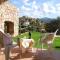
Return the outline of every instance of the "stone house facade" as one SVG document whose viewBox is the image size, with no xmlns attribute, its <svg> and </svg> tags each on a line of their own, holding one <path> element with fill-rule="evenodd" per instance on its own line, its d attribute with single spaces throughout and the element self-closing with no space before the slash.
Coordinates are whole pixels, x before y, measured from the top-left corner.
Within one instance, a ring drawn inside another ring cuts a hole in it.
<svg viewBox="0 0 60 60">
<path fill-rule="evenodd" d="M 14 36 L 18 35 L 19 28 L 18 24 L 19 26 L 19 9 L 17 8 L 13 5 L 7 1 L 1 4 L 0 5 L 0 29 L 4 30 L 5 33 L 9 33 Z"/>
</svg>

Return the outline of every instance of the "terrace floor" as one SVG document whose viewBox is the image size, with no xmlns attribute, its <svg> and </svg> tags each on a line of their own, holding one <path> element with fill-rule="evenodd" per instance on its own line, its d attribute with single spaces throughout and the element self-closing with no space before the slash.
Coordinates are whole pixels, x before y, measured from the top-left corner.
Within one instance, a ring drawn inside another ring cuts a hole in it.
<svg viewBox="0 0 60 60">
<path fill-rule="evenodd" d="M 60 51 L 56 50 L 51 51 L 53 52 L 48 52 L 47 50 L 43 50 L 35 48 L 34 47 L 32 52 L 31 49 L 27 52 L 21 55 L 20 53 L 21 53 L 18 48 L 16 49 L 17 48 L 13 49 L 12 54 L 10 54 L 11 59 L 9 60 L 60 60 Z M 3 52 L 2 54 L 3 51 L 3 49 L 1 53 L 0 51 L 0 60 L 5 60 L 5 56 Z"/>
</svg>

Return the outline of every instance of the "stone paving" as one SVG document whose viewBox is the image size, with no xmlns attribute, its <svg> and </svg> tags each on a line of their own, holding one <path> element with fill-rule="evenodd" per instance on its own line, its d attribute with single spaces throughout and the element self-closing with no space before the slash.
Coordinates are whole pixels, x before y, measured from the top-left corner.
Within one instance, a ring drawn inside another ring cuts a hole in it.
<svg viewBox="0 0 60 60">
<path fill-rule="evenodd" d="M 18 49 L 14 49 L 12 53 L 13 54 L 10 54 L 11 59 L 9 60 L 60 60 L 60 51 L 57 51 L 55 50 L 49 53 L 47 50 L 43 50 L 34 48 L 33 50 L 36 50 L 32 53 L 31 51 L 25 53 L 21 55 L 21 53 L 19 52 L 15 52 L 19 50 Z M 0 55 L 0 60 L 5 60 L 5 56 L 4 53 L 1 52 Z"/>
</svg>

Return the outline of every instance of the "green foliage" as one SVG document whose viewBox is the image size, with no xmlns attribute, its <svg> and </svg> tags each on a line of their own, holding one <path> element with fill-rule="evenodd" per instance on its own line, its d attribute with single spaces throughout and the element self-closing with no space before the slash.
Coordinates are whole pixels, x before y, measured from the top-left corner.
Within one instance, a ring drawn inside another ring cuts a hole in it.
<svg viewBox="0 0 60 60">
<path fill-rule="evenodd" d="M 37 48 L 41 47 L 40 46 L 40 43 L 38 42 L 40 38 L 41 34 L 42 33 L 38 32 L 32 31 L 31 33 L 33 40 L 34 38 L 35 43 L 34 47 Z M 17 36 L 12 39 L 15 41 L 17 41 L 17 38 L 25 38 L 23 37 L 29 38 L 28 32 L 24 33 L 22 33 L 22 34 Z"/>
<path fill-rule="evenodd" d="M 33 39 L 34 39 L 35 42 L 34 47 L 37 48 L 41 48 L 41 46 L 42 46 L 40 41 L 41 39 L 41 33 L 39 32 L 34 31 L 30 33 L 33 33 L 31 34 Z M 59 37 L 55 38 L 55 39 L 52 46 L 54 49 L 56 46 L 60 46 L 60 37 Z M 28 37 L 28 32 L 27 32 L 25 33 L 24 33 L 15 37 L 14 36 L 14 41 L 17 41 L 17 38 L 22 38 L 26 36 L 28 39 L 29 35 Z M 45 46 L 44 44 L 44 48 L 47 48 L 46 44 Z"/>
<path fill-rule="evenodd" d="M 56 28 L 57 30 L 60 26 L 60 20 L 53 20 L 49 23 L 46 23 L 45 26 L 46 31 L 48 32 L 52 32 L 56 31 Z"/>
<path fill-rule="evenodd" d="M 56 37 L 53 44 L 53 47 L 60 46 L 60 37 Z"/>
<path fill-rule="evenodd" d="M 41 26 L 40 25 L 41 22 L 40 21 L 38 18 L 34 18 L 23 16 L 19 18 L 19 27 L 20 25 L 19 30 L 21 31 L 23 31 L 23 29 L 21 28 L 24 28 L 25 29 L 24 32 L 28 30 L 35 31 L 39 31 Z M 28 21 L 30 23 L 29 26 L 25 26 L 24 23 L 24 22 Z M 22 30 L 21 30 L 21 29 L 22 29 Z"/>
</svg>

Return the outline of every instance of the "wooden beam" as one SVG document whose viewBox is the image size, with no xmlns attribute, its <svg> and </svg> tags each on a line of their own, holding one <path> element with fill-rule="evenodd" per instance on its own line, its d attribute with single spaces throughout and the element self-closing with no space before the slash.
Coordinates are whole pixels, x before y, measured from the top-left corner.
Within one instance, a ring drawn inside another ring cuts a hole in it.
<svg viewBox="0 0 60 60">
<path fill-rule="evenodd" d="M 8 0 L 0 0 L 0 4 L 1 4 L 6 1 Z"/>
</svg>

